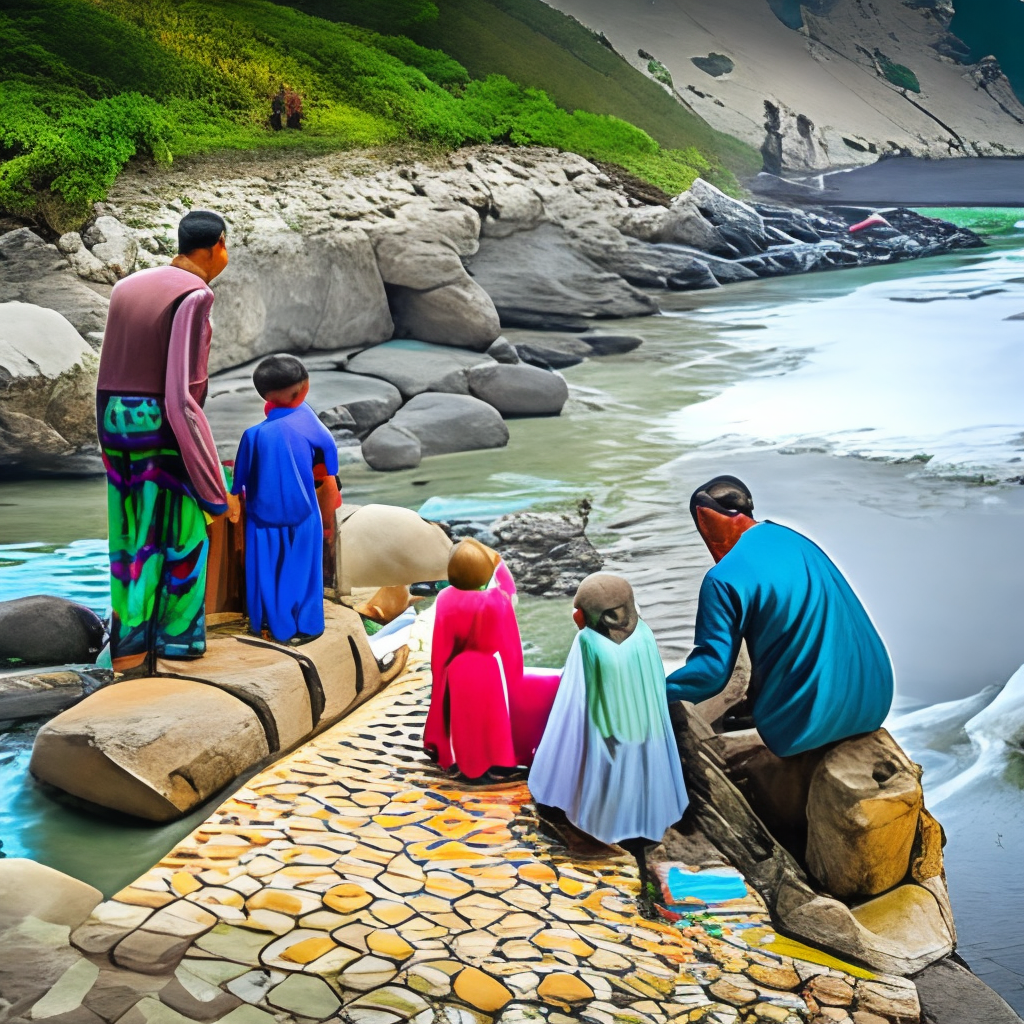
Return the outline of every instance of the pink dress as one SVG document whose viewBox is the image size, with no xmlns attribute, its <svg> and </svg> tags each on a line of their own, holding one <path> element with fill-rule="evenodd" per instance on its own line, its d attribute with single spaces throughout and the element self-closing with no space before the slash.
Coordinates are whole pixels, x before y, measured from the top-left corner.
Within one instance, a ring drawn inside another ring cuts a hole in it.
<svg viewBox="0 0 1024 1024">
<path fill-rule="evenodd" d="M 529 766 L 544 730 L 558 684 L 558 673 L 532 672 L 524 676 L 522 646 L 512 598 L 516 591 L 512 577 L 504 563 L 499 563 L 492 588 L 481 591 L 464 591 L 451 586 L 441 592 L 436 603 L 431 662 L 433 680 L 431 703 L 424 730 L 424 748 L 444 769 L 454 765 L 469 778 L 477 778 L 493 767 Z"/>
</svg>

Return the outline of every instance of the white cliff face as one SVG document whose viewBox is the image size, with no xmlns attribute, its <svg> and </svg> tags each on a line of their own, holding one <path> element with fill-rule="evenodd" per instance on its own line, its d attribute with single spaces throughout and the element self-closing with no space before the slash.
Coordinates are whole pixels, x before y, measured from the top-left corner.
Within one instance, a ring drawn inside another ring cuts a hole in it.
<svg viewBox="0 0 1024 1024">
<path fill-rule="evenodd" d="M 903 153 L 937 158 L 962 155 L 995 156 L 1024 153 L 1024 110 L 993 60 L 966 66 L 955 59 L 962 46 L 947 30 L 952 8 L 943 0 L 812 0 L 791 10 L 803 27 L 789 28 L 774 12 L 768 0 L 552 0 L 553 6 L 603 34 L 632 64 L 648 72 L 648 53 L 670 71 L 675 95 L 716 128 L 759 147 L 766 143 L 784 168 L 809 170 L 872 163 L 883 153 Z M 884 77 L 893 64 L 911 69 L 920 84 L 920 93 L 901 88 Z M 775 0 L 774 7 L 789 10 L 782 0 Z"/>
</svg>

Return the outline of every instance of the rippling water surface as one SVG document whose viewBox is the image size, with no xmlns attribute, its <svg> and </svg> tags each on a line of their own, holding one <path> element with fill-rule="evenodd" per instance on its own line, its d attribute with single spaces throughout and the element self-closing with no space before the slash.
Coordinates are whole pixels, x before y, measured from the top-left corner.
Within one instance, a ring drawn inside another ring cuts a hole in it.
<svg viewBox="0 0 1024 1024">
<path fill-rule="evenodd" d="M 688 521 L 687 498 L 695 486 L 719 472 L 732 472 L 750 483 L 760 516 L 793 525 L 821 543 L 847 573 L 867 605 L 893 653 L 901 709 L 946 703 L 948 708 L 900 726 L 900 737 L 927 769 L 925 779 L 951 839 L 946 854 L 963 951 L 1020 1008 L 1024 1008 L 1018 921 L 1024 914 L 1024 818 L 1020 761 L 981 761 L 982 732 L 969 733 L 966 718 L 990 702 L 1024 661 L 1024 489 L 1013 481 L 1024 475 L 1024 320 L 1007 319 L 1024 312 L 1024 239 L 1010 235 L 985 250 L 913 263 L 735 285 L 709 292 L 660 295 L 665 315 L 608 327 L 645 337 L 641 350 L 567 369 L 571 401 L 558 419 L 513 421 L 508 449 L 430 459 L 417 470 L 380 476 L 355 463 L 342 467 L 346 500 L 396 502 L 434 515 L 483 520 L 514 509 L 555 505 L 586 495 L 594 502 L 590 533 L 613 569 L 629 576 L 670 665 L 690 648 L 697 585 L 711 561 Z M 43 481 L 0 487 L 0 599 L 40 591 L 63 593 L 105 612 L 102 481 Z M 22 733 L 0 739 L 0 837 L 12 848 L 111 886 L 135 877 L 191 825 L 123 832 L 125 824 L 74 815 L 23 779 L 30 735 Z M 520 614 L 529 661 L 558 664 L 572 639 L 568 600 L 523 599 Z M 940 793 L 938 788 L 979 763 L 969 780 Z M 126 853 L 119 835 L 134 836 Z"/>
</svg>

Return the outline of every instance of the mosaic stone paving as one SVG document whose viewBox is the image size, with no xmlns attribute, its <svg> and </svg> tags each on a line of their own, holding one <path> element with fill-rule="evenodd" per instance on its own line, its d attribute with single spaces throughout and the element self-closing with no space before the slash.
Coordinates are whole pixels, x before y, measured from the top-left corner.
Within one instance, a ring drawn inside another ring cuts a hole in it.
<svg viewBox="0 0 1024 1024">
<path fill-rule="evenodd" d="M 332 1020 L 363 1024 L 511 1024 L 528 1021 L 652 1024 L 671 1021 L 883 1024 L 888 1019 L 917 1020 L 916 993 L 909 981 L 847 974 L 828 965 L 792 959 L 762 945 L 775 937 L 755 896 L 721 912 L 682 919 L 679 927 L 637 916 L 638 871 L 631 859 L 578 863 L 539 834 L 526 783 L 461 785 L 425 760 L 419 741 L 430 695 L 422 650 L 405 676 L 344 721 L 254 778 L 147 874 L 103 904 L 70 936 L 81 957 L 26 1017 L 71 1023 L 182 1024 L 188 1021 L 263 1024 Z"/>
</svg>

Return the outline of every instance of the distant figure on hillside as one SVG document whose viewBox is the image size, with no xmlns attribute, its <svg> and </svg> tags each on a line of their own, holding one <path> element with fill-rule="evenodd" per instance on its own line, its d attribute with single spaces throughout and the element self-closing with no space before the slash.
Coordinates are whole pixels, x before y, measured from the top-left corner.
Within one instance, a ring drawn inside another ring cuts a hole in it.
<svg viewBox="0 0 1024 1024">
<path fill-rule="evenodd" d="M 664 670 L 653 632 L 638 616 L 630 583 L 619 576 L 601 572 L 586 577 L 576 592 L 573 617 L 579 629 L 565 665 L 550 716 L 530 772 L 529 786 L 543 816 L 558 827 L 563 813 L 571 825 L 604 844 L 622 843 L 643 863 L 642 850 L 647 844 L 660 842 L 666 829 L 681 819 L 688 801 L 664 689 Z"/>
<path fill-rule="evenodd" d="M 283 119 L 285 112 L 285 86 L 282 84 L 279 91 L 272 97 L 271 104 L 270 127 L 275 131 L 281 130 L 284 126 Z"/>
<path fill-rule="evenodd" d="M 791 528 L 753 519 L 753 499 L 746 485 L 732 476 L 719 476 L 694 491 L 689 509 L 699 532 L 717 563 L 706 575 L 700 589 L 694 648 L 684 666 L 667 677 L 668 700 L 702 701 L 721 692 L 730 680 L 742 639 L 746 641 L 751 663 L 750 693 L 755 726 L 771 753 L 784 758 L 880 728 L 893 698 L 893 671 L 886 648 L 865 610 L 841 572 L 818 546 Z"/>
<path fill-rule="evenodd" d="M 430 707 L 423 734 L 424 749 L 444 768 L 456 767 L 467 777 L 476 779 L 492 770 L 530 765 L 558 684 L 557 674 L 541 672 L 524 676 L 522 645 L 513 602 L 516 590 L 512 577 L 498 553 L 470 537 L 453 545 L 448 564 L 449 586 L 437 596 L 431 655 L 433 683 Z"/>
<path fill-rule="evenodd" d="M 278 642 L 304 643 L 324 633 L 323 554 L 326 520 L 333 530 L 334 512 L 341 502 L 336 477 L 338 470 L 337 448 L 332 436 L 305 400 L 309 391 L 309 374 L 300 359 L 290 355 L 271 355 L 260 361 L 253 374 L 254 387 L 265 401 L 266 420 L 244 432 L 236 455 L 232 493 L 246 496 L 246 598 L 251 631 L 259 636 L 265 629 Z"/>
<path fill-rule="evenodd" d="M 302 98 L 295 90 L 287 89 L 284 97 L 286 116 L 286 126 L 290 129 L 300 129 L 303 110 Z"/>
<path fill-rule="evenodd" d="M 107 475 L 112 614 L 110 652 L 115 670 L 134 668 L 157 657 L 194 658 L 205 653 L 205 593 L 208 544 L 205 513 L 238 519 L 238 500 L 227 494 L 214 440 L 202 409 L 207 393 L 207 366 L 211 337 L 209 315 L 215 297 L 208 284 L 228 265 L 224 220 L 215 212 L 195 210 L 183 217 L 178 226 L 178 254 L 169 266 L 137 271 L 113 288 L 101 353 L 97 390 L 98 433 Z"/>
</svg>

